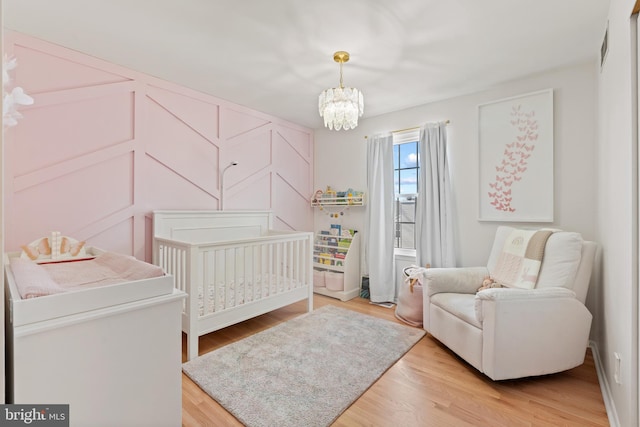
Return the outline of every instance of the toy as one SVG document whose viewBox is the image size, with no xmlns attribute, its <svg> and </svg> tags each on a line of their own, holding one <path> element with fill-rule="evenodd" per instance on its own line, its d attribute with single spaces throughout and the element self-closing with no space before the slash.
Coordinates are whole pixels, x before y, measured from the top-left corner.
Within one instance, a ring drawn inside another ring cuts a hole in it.
<svg viewBox="0 0 640 427">
<path fill-rule="evenodd" d="M 317 190 L 314 194 L 313 198 L 312 199 L 312 203 L 318 203 L 320 198 L 323 196 L 323 191 L 321 190 Z"/>
<path fill-rule="evenodd" d="M 485 276 L 485 277 L 482 282 L 482 286 L 478 288 L 478 292 L 483 290 L 493 288 L 501 288 L 504 286 L 503 285 L 497 282 L 492 278 L 489 276 Z"/>
<path fill-rule="evenodd" d="M 63 236 L 57 231 L 53 231 L 50 236 L 44 237 L 21 247 L 22 249 L 21 258 L 25 259 L 29 259 L 39 264 L 44 263 L 59 262 L 94 258 L 95 256 L 87 254 L 84 247 L 85 241 L 80 242 L 69 237 Z"/>
</svg>

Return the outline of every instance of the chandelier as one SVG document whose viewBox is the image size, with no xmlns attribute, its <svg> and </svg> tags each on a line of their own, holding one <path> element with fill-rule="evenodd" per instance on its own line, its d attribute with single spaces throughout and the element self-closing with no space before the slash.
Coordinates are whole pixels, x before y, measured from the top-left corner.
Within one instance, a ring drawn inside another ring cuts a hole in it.
<svg viewBox="0 0 640 427">
<path fill-rule="evenodd" d="M 332 130 L 339 130 L 343 129 L 348 130 L 357 127 L 358 123 L 358 119 L 363 113 L 363 95 L 358 89 L 352 88 L 344 88 L 343 81 L 342 64 L 349 61 L 349 53 L 344 51 L 339 51 L 334 53 L 334 61 L 340 63 L 340 87 L 327 89 L 319 95 L 319 110 L 320 116 L 324 118 L 324 122 L 325 126 Z"/>
</svg>

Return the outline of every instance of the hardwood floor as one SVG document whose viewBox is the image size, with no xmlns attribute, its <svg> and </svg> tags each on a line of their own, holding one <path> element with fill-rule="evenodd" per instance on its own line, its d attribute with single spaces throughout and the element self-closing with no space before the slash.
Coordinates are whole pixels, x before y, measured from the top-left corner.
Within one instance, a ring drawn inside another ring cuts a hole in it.
<svg viewBox="0 0 640 427">
<path fill-rule="evenodd" d="M 432 337 L 427 334 L 334 422 L 333 426 L 509 426 L 609 426 L 608 420 L 596 373 L 592 355 L 588 349 L 584 365 L 559 374 L 516 380 L 493 382 L 466 363 Z M 183 374 L 183 406 L 182 425 L 186 427 L 205 426 L 243 426 L 236 419 Z M 301 302 L 199 338 L 200 354 L 206 353 L 304 313 L 306 308 Z M 393 310 L 373 305 L 367 300 L 359 298 L 344 302 L 327 297 L 315 295 L 314 308 L 330 304 L 397 322 Z M 183 360 L 186 360 L 186 342 L 183 334 Z"/>
</svg>

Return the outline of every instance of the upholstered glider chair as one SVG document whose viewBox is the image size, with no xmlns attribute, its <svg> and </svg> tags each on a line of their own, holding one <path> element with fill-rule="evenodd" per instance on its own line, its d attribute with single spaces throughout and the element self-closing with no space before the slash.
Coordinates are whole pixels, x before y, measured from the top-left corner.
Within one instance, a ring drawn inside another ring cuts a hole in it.
<svg viewBox="0 0 640 427">
<path fill-rule="evenodd" d="M 562 231 L 524 230 L 501 226 L 497 230 L 487 267 L 435 268 L 423 270 L 424 329 L 475 368 L 494 380 L 501 380 L 556 373 L 581 365 L 584 361 L 592 319 L 592 315 L 584 305 L 596 253 L 596 243 L 582 240 L 580 233 Z M 495 287 L 478 291 L 487 276 L 508 287 Z"/>
</svg>

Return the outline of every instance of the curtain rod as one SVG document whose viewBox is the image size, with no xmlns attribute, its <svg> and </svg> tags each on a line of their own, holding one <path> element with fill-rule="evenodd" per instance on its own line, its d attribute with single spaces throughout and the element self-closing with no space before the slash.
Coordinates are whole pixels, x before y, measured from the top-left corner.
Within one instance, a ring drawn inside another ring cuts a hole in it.
<svg viewBox="0 0 640 427">
<path fill-rule="evenodd" d="M 414 127 L 408 128 L 391 131 L 391 133 L 399 133 L 414 130 L 419 129 L 422 127 L 420 126 L 416 126 Z M 447 119 L 442 122 L 446 124 L 446 125 L 450 124 L 450 120 Z M 364 138 L 367 139 L 369 138 L 365 134 Z M 439 122 L 435 122 L 433 123 L 437 123 Z"/>
</svg>

